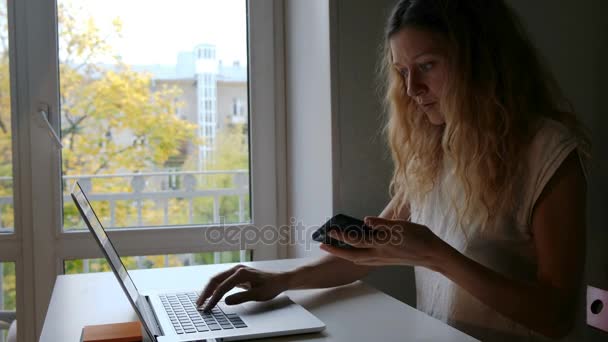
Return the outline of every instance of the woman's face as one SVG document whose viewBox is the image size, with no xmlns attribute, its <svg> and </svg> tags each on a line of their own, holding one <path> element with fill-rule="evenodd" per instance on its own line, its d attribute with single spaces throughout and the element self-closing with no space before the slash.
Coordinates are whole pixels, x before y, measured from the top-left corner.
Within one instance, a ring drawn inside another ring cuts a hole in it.
<svg viewBox="0 0 608 342">
<path fill-rule="evenodd" d="M 404 28 L 391 37 L 390 42 L 393 64 L 402 76 L 406 86 L 408 96 L 412 98 L 433 125 L 441 125 L 445 123 L 445 118 L 439 110 L 439 103 L 447 74 L 447 63 L 445 55 L 445 45 L 443 37 L 438 34 L 423 30 L 412 28 Z"/>
</svg>

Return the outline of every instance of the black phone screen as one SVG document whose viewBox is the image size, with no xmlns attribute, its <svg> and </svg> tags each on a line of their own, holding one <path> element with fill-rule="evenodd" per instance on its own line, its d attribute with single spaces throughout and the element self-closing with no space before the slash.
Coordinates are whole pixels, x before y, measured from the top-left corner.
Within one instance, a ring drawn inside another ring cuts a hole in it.
<svg viewBox="0 0 608 342">
<path fill-rule="evenodd" d="M 355 248 L 350 245 L 342 241 L 331 238 L 328 234 L 331 230 L 337 230 L 346 234 L 347 236 L 359 239 L 363 239 L 372 235 L 373 231 L 370 227 L 366 226 L 362 220 L 342 214 L 338 214 L 330 219 L 317 230 L 312 235 L 313 240 L 319 242 L 342 248 Z"/>
</svg>

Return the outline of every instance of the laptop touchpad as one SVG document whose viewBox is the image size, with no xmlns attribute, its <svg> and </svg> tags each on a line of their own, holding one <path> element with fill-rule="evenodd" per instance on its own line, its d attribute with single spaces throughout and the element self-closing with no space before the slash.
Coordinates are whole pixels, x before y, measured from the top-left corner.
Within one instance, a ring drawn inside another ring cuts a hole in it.
<svg viewBox="0 0 608 342">
<path fill-rule="evenodd" d="M 261 302 L 246 302 L 241 304 L 235 305 L 227 305 L 222 302 L 218 304 L 224 313 L 228 314 L 233 313 L 241 315 L 244 314 L 251 315 L 258 314 L 270 311 L 281 309 L 293 304 L 290 298 L 286 295 L 280 295 L 275 298 L 269 301 Z"/>
</svg>

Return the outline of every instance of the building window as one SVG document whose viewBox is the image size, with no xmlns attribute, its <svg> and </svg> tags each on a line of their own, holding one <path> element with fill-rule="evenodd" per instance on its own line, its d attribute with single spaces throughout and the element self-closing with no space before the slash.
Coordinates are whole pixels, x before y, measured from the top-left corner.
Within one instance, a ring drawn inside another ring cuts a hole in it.
<svg viewBox="0 0 608 342">
<path fill-rule="evenodd" d="M 233 98 L 232 105 L 232 114 L 233 116 L 242 117 L 244 113 L 244 108 L 242 99 L 238 98 Z"/>
</svg>

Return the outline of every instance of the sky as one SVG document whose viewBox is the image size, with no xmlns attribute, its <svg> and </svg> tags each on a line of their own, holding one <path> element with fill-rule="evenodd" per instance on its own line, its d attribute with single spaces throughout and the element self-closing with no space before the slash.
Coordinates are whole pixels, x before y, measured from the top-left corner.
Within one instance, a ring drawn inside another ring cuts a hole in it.
<svg viewBox="0 0 608 342">
<path fill-rule="evenodd" d="M 192 51 L 195 46 L 202 43 L 215 44 L 217 57 L 230 65 L 235 59 L 246 65 L 246 0 L 59 0 L 60 3 L 71 3 L 84 11 L 83 21 L 90 15 L 102 32 L 112 30 L 112 21 L 118 17 L 123 23 L 122 38 L 108 41 L 128 64 L 154 64 L 175 65 L 178 52 Z"/>
</svg>

